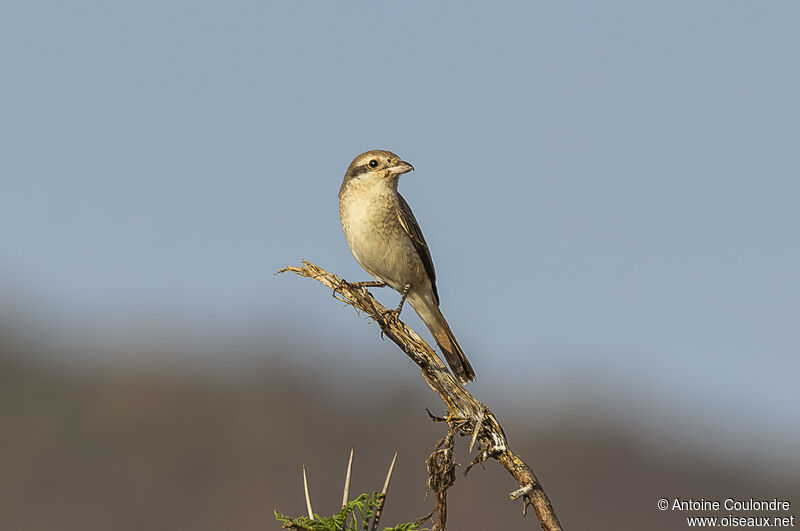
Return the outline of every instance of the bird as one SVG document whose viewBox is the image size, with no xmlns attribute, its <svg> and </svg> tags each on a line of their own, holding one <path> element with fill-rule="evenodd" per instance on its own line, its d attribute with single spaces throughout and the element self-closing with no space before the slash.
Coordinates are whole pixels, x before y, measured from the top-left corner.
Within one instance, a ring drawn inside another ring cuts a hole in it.
<svg viewBox="0 0 800 531">
<path fill-rule="evenodd" d="M 436 276 L 430 251 L 417 221 L 408 203 L 398 191 L 399 176 L 414 170 L 413 166 L 392 152 L 384 150 L 370 150 L 355 157 L 347 169 L 338 194 L 340 218 L 346 239 L 357 262 L 376 280 L 356 283 L 360 287 L 391 287 L 401 294 L 400 304 L 393 311 L 398 318 L 406 299 L 426 325 L 458 380 L 464 384 L 475 379 L 474 370 L 456 339 L 448 323 L 439 308 L 439 297 L 436 285 Z"/>
</svg>

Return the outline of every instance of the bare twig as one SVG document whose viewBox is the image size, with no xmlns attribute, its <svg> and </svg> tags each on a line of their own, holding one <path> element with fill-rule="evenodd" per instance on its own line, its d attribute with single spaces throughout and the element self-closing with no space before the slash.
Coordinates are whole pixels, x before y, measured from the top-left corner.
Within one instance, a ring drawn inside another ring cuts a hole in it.
<svg viewBox="0 0 800 531">
<path fill-rule="evenodd" d="M 473 425 L 473 437 L 477 431 L 478 454 L 471 465 L 493 458 L 511 474 L 524 492 L 519 495 L 523 500 L 523 511 L 530 502 L 544 531 L 556 531 L 562 529 L 548 497 L 530 467 L 510 449 L 506 436 L 494 414 L 454 379 L 441 360 L 431 348 L 416 332 L 394 316 L 366 290 L 351 285 L 338 277 L 307 261 L 303 261 L 303 267 L 287 267 L 278 272 L 290 271 L 301 276 L 315 279 L 333 290 L 336 298 L 367 314 L 378 323 L 383 334 L 390 338 L 419 368 L 428 385 L 441 397 L 450 412 L 445 419 L 453 429 L 466 433 L 463 429 Z M 478 421 L 483 414 L 483 422 Z"/>
<path fill-rule="evenodd" d="M 312 508 L 310 496 L 307 479 L 305 466 L 303 464 L 302 468 L 303 472 L 303 476 L 304 488 L 306 502 L 308 515 L 309 519 L 314 519 L 314 516 Z"/>
</svg>

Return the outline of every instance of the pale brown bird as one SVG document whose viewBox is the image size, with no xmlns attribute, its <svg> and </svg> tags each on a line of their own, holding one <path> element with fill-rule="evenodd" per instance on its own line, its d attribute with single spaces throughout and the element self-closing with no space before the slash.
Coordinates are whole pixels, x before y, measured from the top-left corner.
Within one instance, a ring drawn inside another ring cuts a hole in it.
<svg viewBox="0 0 800 531">
<path fill-rule="evenodd" d="M 463 383 L 475 379 L 475 373 L 440 310 L 434 268 L 429 249 L 418 224 L 408 204 L 397 190 L 399 176 L 414 169 L 412 165 L 402 160 L 392 152 L 374 149 L 357 156 L 348 167 L 339 192 L 340 217 L 347 241 L 356 260 L 377 282 L 356 283 L 363 286 L 378 287 L 389 286 L 401 293 L 401 300 L 396 310 L 398 317 L 404 302 L 408 301 L 429 329 L 456 377 Z"/>
</svg>

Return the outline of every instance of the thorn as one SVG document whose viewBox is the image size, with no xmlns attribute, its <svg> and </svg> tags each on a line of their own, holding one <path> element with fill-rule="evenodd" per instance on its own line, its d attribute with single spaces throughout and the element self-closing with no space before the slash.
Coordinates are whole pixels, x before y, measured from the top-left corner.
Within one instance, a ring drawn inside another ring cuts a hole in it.
<svg viewBox="0 0 800 531">
<path fill-rule="evenodd" d="M 351 483 L 351 475 L 352 467 L 354 452 L 354 446 L 353 446 L 350 453 L 349 460 L 347 468 L 342 503 L 342 509 L 346 506 L 349 500 L 349 494 Z"/>
<path fill-rule="evenodd" d="M 469 452 L 471 453 L 481 428 L 485 413 L 485 409 L 482 408 L 479 415 L 476 425 L 473 431 L 473 434 L 469 448 Z"/>
<path fill-rule="evenodd" d="M 381 517 L 383 505 L 385 504 L 386 496 L 396 460 L 398 452 L 396 451 L 393 459 L 387 474 L 387 476 L 381 493 L 383 497 L 380 502 L 375 514 L 372 524 L 370 528 L 371 531 L 376 531 L 379 522 Z"/>
<path fill-rule="evenodd" d="M 381 494 L 385 495 L 387 494 L 388 488 L 391 478 L 398 453 L 397 451 L 396 451 L 388 472 Z"/>
<path fill-rule="evenodd" d="M 304 488 L 305 496 L 307 507 L 308 515 L 309 519 L 313 520 L 314 518 L 310 497 L 307 479 L 305 465 L 302 466 L 303 474 Z"/>
</svg>

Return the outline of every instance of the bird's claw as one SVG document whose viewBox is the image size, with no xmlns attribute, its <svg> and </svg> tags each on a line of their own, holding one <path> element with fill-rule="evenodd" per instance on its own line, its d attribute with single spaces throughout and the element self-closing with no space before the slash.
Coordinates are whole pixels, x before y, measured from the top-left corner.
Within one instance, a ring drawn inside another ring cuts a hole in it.
<svg viewBox="0 0 800 531">
<path fill-rule="evenodd" d="M 400 312 L 399 309 L 395 308 L 396 309 L 389 309 L 384 312 L 383 315 L 384 320 L 389 321 L 399 321 Z"/>
</svg>

